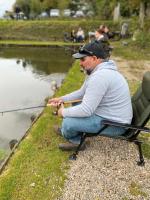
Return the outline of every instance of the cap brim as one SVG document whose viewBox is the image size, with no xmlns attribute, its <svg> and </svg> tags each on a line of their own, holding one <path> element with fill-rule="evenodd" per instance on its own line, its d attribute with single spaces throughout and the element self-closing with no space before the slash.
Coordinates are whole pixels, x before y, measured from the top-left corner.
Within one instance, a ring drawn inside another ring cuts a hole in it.
<svg viewBox="0 0 150 200">
<path fill-rule="evenodd" d="M 72 55 L 75 59 L 79 59 L 87 56 L 86 54 L 76 53 Z"/>
</svg>

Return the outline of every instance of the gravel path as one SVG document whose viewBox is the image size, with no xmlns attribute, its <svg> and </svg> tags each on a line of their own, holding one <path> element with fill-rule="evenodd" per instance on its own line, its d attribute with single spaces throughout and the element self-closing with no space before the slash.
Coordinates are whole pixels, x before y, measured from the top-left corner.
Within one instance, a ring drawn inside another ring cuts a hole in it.
<svg viewBox="0 0 150 200">
<path fill-rule="evenodd" d="M 66 181 L 62 197 L 58 198 L 60 200 L 150 200 L 150 160 L 145 159 L 146 163 L 144 167 L 137 166 L 136 161 L 138 158 L 138 154 L 134 144 L 125 141 L 117 140 L 109 138 L 101 137 L 96 137 L 94 138 L 90 138 L 90 143 L 85 151 L 79 153 L 78 159 L 75 161 L 70 161 L 70 170 L 68 173 L 68 178 Z"/>
</svg>

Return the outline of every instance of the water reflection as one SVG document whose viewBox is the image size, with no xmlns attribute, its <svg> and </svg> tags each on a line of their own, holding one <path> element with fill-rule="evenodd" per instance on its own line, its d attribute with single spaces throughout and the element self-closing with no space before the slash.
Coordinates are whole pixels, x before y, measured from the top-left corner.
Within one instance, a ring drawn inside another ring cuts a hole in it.
<svg viewBox="0 0 150 200">
<path fill-rule="evenodd" d="M 43 104 L 44 100 L 47 96 L 50 96 L 54 93 L 51 89 L 51 82 L 55 81 L 59 87 L 61 83 L 64 78 L 66 73 L 71 65 L 72 60 L 70 54 L 66 54 L 63 48 L 45 48 L 7 48 L 5 49 L 1 49 L 0 60 L 0 111 L 2 111 L 17 108 L 36 106 Z M 20 139 L 30 125 L 31 123 L 31 117 L 40 113 L 42 109 L 36 109 L 34 110 L 29 110 L 11 113 L 4 114 L 3 116 L 0 116 L 0 148 L 8 149 L 8 144 L 10 140 L 15 139 Z"/>
</svg>

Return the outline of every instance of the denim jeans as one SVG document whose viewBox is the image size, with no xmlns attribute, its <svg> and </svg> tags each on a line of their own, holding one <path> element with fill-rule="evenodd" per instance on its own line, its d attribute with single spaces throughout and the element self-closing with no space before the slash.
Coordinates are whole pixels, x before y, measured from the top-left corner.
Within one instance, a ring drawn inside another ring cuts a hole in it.
<svg viewBox="0 0 150 200">
<path fill-rule="evenodd" d="M 67 117 L 63 119 L 61 130 L 62 134 L 63 137 L 73 143 L 78 144 L 80 143 L 81 137 L 81 133 L 85 132 L 90 133 L 97 133 L 103 126 L 101 123 L 102 119 L 103 120 L 105 119 L 101 117 L 96 115 L 93 115 L 89 117 L 73 118 Z M 125 132 L 125 128 L 115 127 L 110 126 L 100 133 L 99 135 L 103 135 L 111 137 L 115 137 L 121 135 Z"/>
</svg>

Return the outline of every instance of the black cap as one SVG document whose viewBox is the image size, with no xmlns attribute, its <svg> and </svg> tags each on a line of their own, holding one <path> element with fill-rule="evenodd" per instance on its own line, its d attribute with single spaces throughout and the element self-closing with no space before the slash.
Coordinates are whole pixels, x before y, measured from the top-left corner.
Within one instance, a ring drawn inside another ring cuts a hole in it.
<svg viewBox="0 0 150 200">
<path fill-rule="evenodd" d="M 79 52 L 72 55 L 75 59 L 79 59 L 87 56 L 97 56 L 95 57 L 104 59 L 108 57 L 107 53 L 104 48 L 103 44 L 100 42 L 95 41 L 90 43 L 89 43 L 81 47 L 80 46 Z"/>
</svg>

